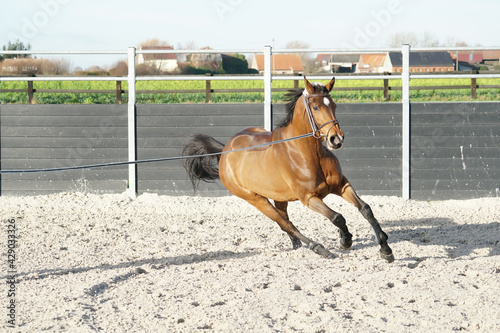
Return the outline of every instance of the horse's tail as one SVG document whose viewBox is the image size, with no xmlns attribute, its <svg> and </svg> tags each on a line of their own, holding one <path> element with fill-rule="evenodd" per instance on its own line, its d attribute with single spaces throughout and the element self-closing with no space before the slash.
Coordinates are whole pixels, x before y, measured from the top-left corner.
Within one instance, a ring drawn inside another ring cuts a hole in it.
<svg viewBox="0 0 500 333">
<path fill-rule="evenodd" d="M 200 180 L 207 182 L 212 182 L 217 179 L 219 179 L 218 163 L 220 159 L 220 154 L 207 156 L 197 157 L 184 159 L 183 165 L 186 170 L 193 185 L 194 191 L 197 188 Z M 210 136 L 202 134 L 196 134 L 192 138 L 184 148 L 182 154 L 184 156 L 188 156 L 210 154 L 221 153 L 224 147 L 224 145 Z"/>
</svg>

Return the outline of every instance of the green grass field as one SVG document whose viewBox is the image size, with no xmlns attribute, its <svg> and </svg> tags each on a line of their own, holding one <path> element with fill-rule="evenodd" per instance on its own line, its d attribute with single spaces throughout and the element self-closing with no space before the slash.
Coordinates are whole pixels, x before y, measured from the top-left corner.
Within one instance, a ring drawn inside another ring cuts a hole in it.
<svg viewBox="0 0 500 333">
<path fill-rule="evenodd" d="M 205 103 L 205 81 L 137 81 L 137 90 L 201 90 L 201 93 L 161 93 L 137 94 L 137 103 Z M 261 103 L 264 99 L 264 92 L 226 93 L 217 93 L 217 89 L 263 89 L 264 85 L 262 81 L 211 81 L 211 88 L 216 91 L 211 94 L 211 103 Z M 41 93 L 35 92 L 33 102 L 37 104 L 116 104 L 116 94 L 88 93 Z M 96 81 L 35 81 L 33 85 L 35 90 L 47 89 L 80 90 L 116 90 L 116 82 Z M 410 90 L 410 97 L 412 101 L 472 101 L 470 89 L 426 90 Z M 335 91 L 331 93 L 336 102 L 346 103 L 385 102 L 382 91 Z M 438 86 L 465 85 L 470 86 L 470 79 L 423 79 L 411 81 L 411 86 Z M 335 87 L 383 87 L 383 80 L 337 80 Z M 0 100 L 2 104 L 23 103 L 28 103 L 28 97 L 27 93 L 0 92 Z M 477 101 L 493 101 L 500 100 L 500 88 L 491 89 L 477 89 Z M 27 82 L 0 82 L 0 89 L 27 89 Z M 293 88 L 293 81 L 280 81 L 272 82 L 272 88 Z M 500 79 L 477 79 L 477 85 L 500 85 Z M 283 103 L 285 96 L 285 92 L 273 92 L 272 99 L 274 103 Z M 389 102 L 396 102 L 401 100 L 401 91 L 391 89 Z M 401 80 L 393 79 L 389 81 L 389 87 L 401 87 Z M 127 90 L 127 82 L 123 80 L 122 89 Z M 127 94 L 122 94 L 123 102 L 127 102 Z M 303 81 L 299 79 L 299 86 L 303 88 Z"/>
</svg>

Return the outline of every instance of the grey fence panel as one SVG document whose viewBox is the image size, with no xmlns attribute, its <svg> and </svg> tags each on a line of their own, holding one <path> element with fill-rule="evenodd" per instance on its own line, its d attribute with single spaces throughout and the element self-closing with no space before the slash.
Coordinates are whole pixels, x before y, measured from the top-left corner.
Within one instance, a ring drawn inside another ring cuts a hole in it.
<svg viewBox="0 0 500 333">
<path fill-rule="evenodd" d="M 411 194 L 414 199 L 437 200 L 456 198 L 469 198 L 500 195 L 500 102 L 472 102 L 468 103 L 413 103 L 411 109 Z M 123 161 L 128 160 L 127 121 L 127 105 L 2 105 L 0 111 L 0 157 L 2 169 L 46 168 Z M 384 195 L 401 195 L 402 180 L 402 166 L 401 106 L 396 103 L 368 103 L 364 104 L 338 104 L 337 117 L 345 135 L 345 147 L 335 152 L 345 174 L 360 194 Z M 180 156 L 183 147 L 194 133 L 209 134 L 224 143 L 239 130 L 253 126 L 263 127 L 263 104 L 170 104 L 166 105 L 137 105 L 137 154 L 140 159 Z M 118 167 L 45 173 L 1 174 L 1 195 L 33 195 L 67 191 L 122 192 L 127 189 L 128 168 Z M 202 184 L 195 194 L 180 160 L 137 165 L 138 193 L 150 192 L 173 195 L 189 195 L 218 196 L 230 195 L 220 182 Z M 273 107 L 273 125 L 277 125 L 284 116 L 286 106 L 276 103 Z"/>
<path fill-rule="evenodd" d="M 401 173 L 401 117 L 400 106 L 396 104 L 343 104 L 338 106 L 337 115 L 346 136 L 346 148 L 336 152 L 345 173 L 361 194 L 400 195 L 401 179 L 393 176 Z M 138 159 L 153 158 L 168 156 L 179 156 L 184 145 L 193 133 L 202 133 L 212 135 L 224 143 L 242 128 L 255 126 L 263 127 L 262 104 L 214 104 L 205 105 L 197 104 L 185 105 L 138 105 L 137 114 Z M 149 192 L 173 195 L 190 195 L 194 194 L 186 173 L 182 166 L 182 161 L 174 161 L 138 165 L 138 193 Z M 196 195 L 217 196 L 230 194 L 218 180 L 212 184 L 201 183 Z M 273 108 L 273 125 L 276 126 L 285 115 L 285 105 L 275 104 Z"/>
<path fill-rule="evenodd" d="M 78 165 L 122 161 L 127 159 L 127 121 L 126 106 L 118 105 L 2 105 L 0 111 L 0 126 L 1 144 L 0 157 L 1 169 L 32 169 L 65 167 Z M 1 195 L 34 195 L 60 192 L 85 191 L 102 193 L 111 192 L 122 192 L 126 190 L 127 182 L 127 167 L 116 167 L 112 168 L 43 173 L 1 174 Z"/>
<path fill-rule="evenodd" d="M 468 102 L 466 103 L 413 103 L 411 110 L 412 116 L 411 120 L 412 138 L 411 180 L 412 198 L 426 200 L 453 199 L 471 198 L 500 195 L 500 102 Z"/>
<path fill-rule="evenodd" d="M 402 120 L 400 104 L 384 103 L 367 103 L 365 104 L 338 104 L 336 114 L 345 136 L 345 140 L 343 148 L 335 153 L 340 161 L 344 175 L 348 178 L 353 186 L 359 194 L 380 195 L 401 195 L 401 175 L 402 155 L 401 150 L 402 138 L 401 128 Z"/>
<path fill-rule="evenodd" d="M 172 156 L 180 156 L 183 148 L 193 134 L 201 133 L 213 136 L 218 140 L 224 143 L 237 132 L 247 127 L 258 126 L 262 128 L 264 121 L 262 104 L 167 104 L 163 105 L 137 105 L 137 125 L 138 159 L 143 159 Z M 195 194 L 181 160 L 165 162 L 142 164 L 138 166 L 138 193 L 151 192 L 172 195 L 186 195 L 221 196 L 230 194 L 220 182 L 208 183 L 201 182 L 199 188 Z"/>
</svg>

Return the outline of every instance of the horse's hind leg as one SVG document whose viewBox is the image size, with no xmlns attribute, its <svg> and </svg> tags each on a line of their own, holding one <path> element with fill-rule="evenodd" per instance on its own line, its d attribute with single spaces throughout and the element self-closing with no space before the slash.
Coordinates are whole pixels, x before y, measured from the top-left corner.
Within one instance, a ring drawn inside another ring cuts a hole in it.
<svg viewBox="0 0 500 333">
<path fill-rule="evenodd" d="M 279 209 L 274 207 L 267 198 L 261 196 L 254 193 L 251 197 L 242 197 L 258 209 L 265 215 L 272 220 L 278 223 L 282 230 L 286 232 L 292 240 L 294 246 L 299 242 L 305 243 L 311 250 L 320 255 L 327 258 L 332 258 L 333 254 L 326 250 L 323 245 L 314 242 L 301 234 L 295 226 L 281 214 L 286 214 L 286 206 L 284 211 L 283 209 L 284 205 L 278 204 Z M 281 212 L 278 210 L 281 209 Z"/>
<path fill-rule="evenodd" d="M 340 194 L 341 197 L 347 201 L 355 205 L 363 216 L 366 218 L 372 227 L 378 244 L 381 246 L 380 253 L 382 258 L 389 262 L 394 262 L 394 256 L 391 249 L 388 245 L 387 241 L 388 237 L 386 233 L 382 230 L 369 205 L 362 200 L 361 200 L 352 187 L 349 182 L 345 179 L 344 185 Z"/>
<path fill-rule="evenodd" d="M 276 209 L 284 219 L 289 221 L 289 217 L 287 212 L 288 202 L 286 202 L 274 201 L 274 205 Z M 288 234 L 292 242 L 292 245 L 293 249 L 297 249 L 301 247 L 302 245 L 300 239 L 294 237 L 289 234 Z"/>
</svg>

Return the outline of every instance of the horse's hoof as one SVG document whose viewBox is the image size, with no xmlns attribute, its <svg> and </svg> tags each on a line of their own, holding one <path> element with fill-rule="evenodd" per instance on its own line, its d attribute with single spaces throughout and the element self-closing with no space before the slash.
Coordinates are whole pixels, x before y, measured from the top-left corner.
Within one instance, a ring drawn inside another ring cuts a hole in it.
<svg viewBox="0 0 500 333">
<path fill-rule="evenodd" d="M 295 250 L 300 249 L 298 248 L 302 247 L 302 245 L 301 241 L 298 239 L 292 239 L 292 246 L 293 250 Z"/>
<path fill-rule="evenodd" d="M 346 234 L 342 234 L 342 233 L 339 229 L 340 240 L 339 238 L 339 243 L 341 250 L 347 250 L 351 248 L 352 244 L 352 234 L 348 233 Z"/>
<path fill-rule="evenodd" d="M 392 263 L 395 259 L 393 253 L 387 254 L 383 254 L 385 253 L 380 252 L 380 257 L 385 260 L 389 263 Z"/>
<path fill-rule="evenodd" d="M 339 241 L 340 248 L 343 250 L 347 250 L 351 248 L 352 244 L 352 240 L 346 240 L 341 238 Z"/>
<path fill-rule="evenodd" d="M 319 244 L 316 243 L 311 246 L 311 250 L 317 254 L 329 259 L 334 258 L 336 257 L 329 251 L 325 249 L 323 245 Z"/>
</svg>

